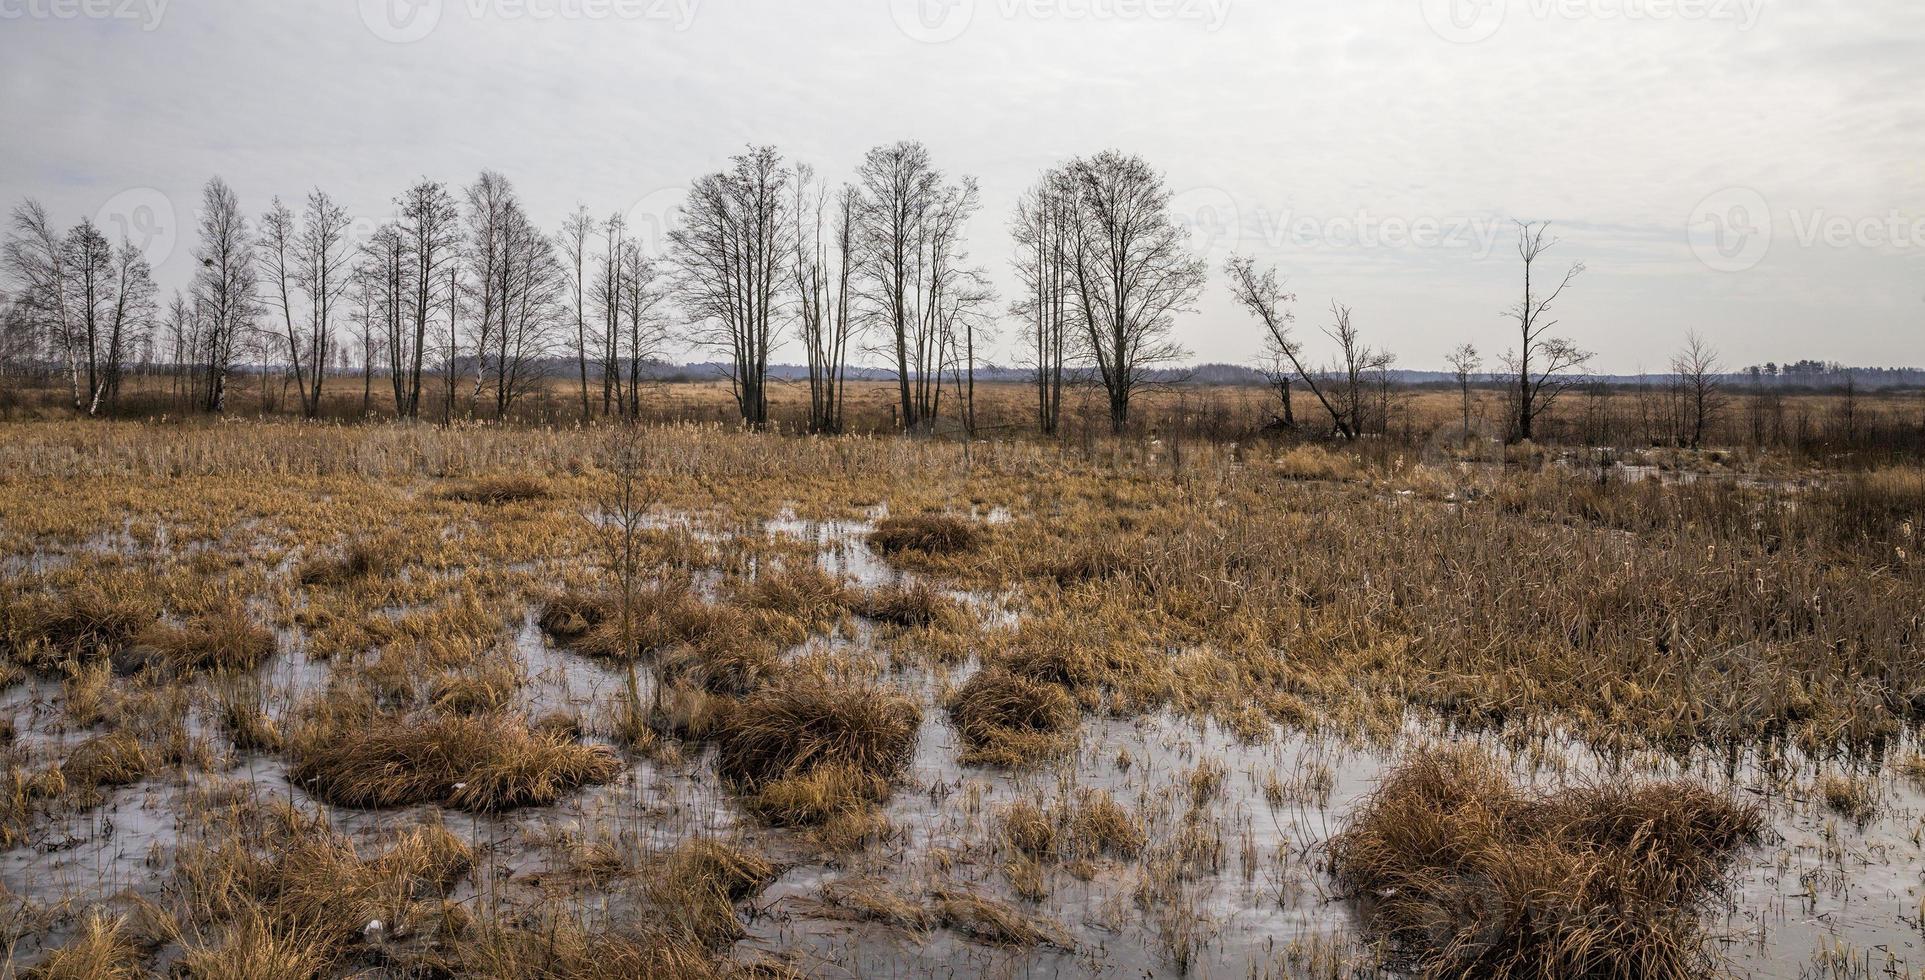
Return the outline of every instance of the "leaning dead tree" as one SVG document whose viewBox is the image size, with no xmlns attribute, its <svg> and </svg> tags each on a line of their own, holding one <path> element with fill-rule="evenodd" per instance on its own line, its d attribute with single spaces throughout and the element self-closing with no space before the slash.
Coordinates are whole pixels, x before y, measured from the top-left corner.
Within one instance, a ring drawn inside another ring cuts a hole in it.
<svg viewBox="0 0 1925 980">
<path fill-rule="evenodd" d="M 1294 313 L 1286 307 L 1297 298 L 1283 289 L 1283 281 L 1273 267 L 1258 272 L 1254 259 L 1234 256 L 1225 265 L 1234 299 L 1265 326 L 1264 344 L 1271 363 L 1268 373 L 1273 384 L 1277 386 L 1283 400 L 1286 424 L 1294 424 L 1294 414 L 1290 406 L 1290 386 L 1295 379 L 1301 379 L 1329 417 L 1337 434 L 1348 441 L 1358 435 L 1351 416 L 1315 372 L 1305 369 L 1302 343 L 1293 333 Z"/>
<path fill-rule="evenodd" d="M 767 380 L 770 357 L 777 340 L 793 224 L 789 219 L 788 172 L 774 147 L 759 147 L 733 158 L 731 169 L 702 177 L 689 189 L 681 226 L 670 231 L 671 288 L 692 328 L 695 341 L 727 355 L 730 386 L 745 424 L 760 428 L 768 422 Z"/>
<path fill-rule="evenodd" d="M 1170 193 L 1162 176 L 1140 157 L 1107 151 L 1069 163 L 1067 171 L 1075 205 L 1071 233 L 1073 312 L 1081 355 L 1091 363 L 1108 397 L 1112 432 L 1121 433 L 1127 427 L 1132 395 L 1152 383 L 1152 369 L 1189 356 L 1172 337 L 1176 315 L 1191 311 L 1207 279 L 1207 263 L 1191 253 L 1188 235 L 1170 213 Z"/>
<path fill-rule="evenodd" d="M 1547 236 L 1549 223 L 1518 222 L 1519 232 L 1518 252 L 1524 263 L 1524 290 L 1522 300 L 1504 312 L 1504 317 L 1515 320 L 1520 332 L 1520 347 L 1505 357 L 1506 368 L 1514 377 L 1513 436 L 1521 441 L 1533 439 L 1535 421 L 1549 409 L 1557 397 L 1580 381 L 1579 374 L 1594 355 L 1564 338 L 1552 336 L 1549 331 L 1559 322 L 1549 317 L 1550 309 L 1563 293 L 1586 269 L 1582 262 L 1573 264 L 1554 287 L 1546 288 L 1536 277 L 1538 260 L 1559 241 Z"/>
</svg>

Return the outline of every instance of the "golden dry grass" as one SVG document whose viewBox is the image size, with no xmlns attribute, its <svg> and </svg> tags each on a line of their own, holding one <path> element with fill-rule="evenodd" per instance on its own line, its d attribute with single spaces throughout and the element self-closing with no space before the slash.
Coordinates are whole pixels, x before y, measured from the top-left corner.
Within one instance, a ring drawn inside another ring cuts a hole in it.
<svg viewBox="0 0 1925 980">
<path fill-rule="evenodd" d="M 1715 963 L 1696 915 L 1739 851 L 1759 841 L 1762 814 L 1689 783 L 1631 785 L 1605 782 L 1543 796 L 1518 791 L 1493 760 L 1467 749 L 1422 752 L 1388 776 L 1328 847 L 1333 875 L 1367 908 L 1367 921 L 1427 975 L 1473 974 L 1517 978 L 1698 976 Z"/>
</svg>

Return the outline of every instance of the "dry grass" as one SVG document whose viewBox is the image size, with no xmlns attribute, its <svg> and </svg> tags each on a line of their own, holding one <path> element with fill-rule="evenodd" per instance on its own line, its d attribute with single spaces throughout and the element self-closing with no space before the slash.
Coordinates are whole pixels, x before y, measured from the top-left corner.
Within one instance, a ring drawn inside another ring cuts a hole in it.
<svg viewBox="0 0 1925 980">
<path fill-rule="evenodd" d="M 117 673 L 128 674 L 147 668 L 157 668 L 179 673 L 198 671 L 243 671 L 256 667 L 277 652 L 275 633 L 255 623 L 240 600 L 230 599 L 212 611 L 193 617 L 180 627 L 156 622 L 137 635 L 130 645 L 115 652 L 112 658 Z"/>
<path fill-rule="evenodd" d="M 88 580 L 58 594 L 19 594 L 11 590 L 0 591 L 0 651 L 19 664 L 45 673 L 54 672 L 62 661 L 87 661 L 106 658 L 156 622 L 160 609 L 144 582 L 118 576 L 100 580 Z"/>
<path fill-rule="evenodd" d="M 609 749 L 581 744 L 551 732 L 535 731 L 522 718 L 501 714 L 462 716 L 337 712 L 309 720 L 291 735 L 289 779 L 331 804 L 365 808 L 385 808 L 432 803 L 463 810 L 495 812 L 527 806 L 550 806 L 581 787 L 609 782 L 624 768 L 621 762 Z"/>
<path fill-rule="evenodd" d="M 1422 753 L 1388 776 L 1328 847 L 1331 872 L 1367 908 L 1367 921 L 1427 975 L 1470 973 L 1492 977 L 1691 976 L 1707 973 L 1714 960 L 1696 918 L 1701 903 L 1716 889 L 1736 852 L 1757 842 L 1763 825 L 1760 813 L 1690 784 L 1598 785 L 1542 796 L 1519 792 L 1490 758 L 1462 749 Z"/>
<path fill-rule="evenodd" d="M 808 679 L 799 679 L 749 696 L 729 716 L 719 732 L 717 766 L 723 777 L 752 790 L 774 781 L 806 775 L 823 768 L 843 767 L 876 779 L 890 780 L 906 769 L 917 740 L 921 711 L 912 701 L 877 688 L 840 687 Z"/>
<path fill-rule="evenodd" d="M 404 566 L 407 546 L 398 535 L 390 534 L 369 534 L 355 537 L 346 543 L 338 554 L 317 556 L 303 563 L 298 570 L 298 578 L 302 584 L 311 586 L 336 587 L 394 575 Z"/>
<path fill-rule="evenodd" d="M 512 475 L 492 475 L 460 482 L 441 491 L 443 499 L 496 506 L 513 503 L 547 499 L 552 494 L 546 481 L 535 477 Z"/>
<path fill-rule="evenodd" d="M 982 942 L 1000 946 L 1021 947 L 1052 946 L 1068 949 L 1069 941 L 1062 927 L 1043 916 L 1021 910 L 968 889 L 943 886 L 932 893 L 935 916 L 942 924 Z"/>
<path fill-rule="evenodd" d="M 422 824 L 400 833 L 378 858 L 362 858 L 351 840 L 320 820 L 283 807 L 241 809 L 232 815 L 242 833 L 211 846 L 191 845 L 177 862 L 175 930 L 184 949 L 182 964 L 188 975 L 226 978 L 316 976 L 346 962 L 366 942 L 406 936 L 434 925 L 440 896 L 474 863 L 471 847 L 437 824 Z"/>
<path fill-rule="evenodd" d="M 879 623 L 895 627 L 916 629 L 957 623 L 963 617 L 956 601 L 925 581 L 880 586 L 862 593 L 856 599 L 852 607 L 860 614 Z"/>
<path fill-rule="evenodd" d="M 883 518 L 867 536 L 868 545 L 882 555 L 897 555 L 913 552 L 928 556 L 954 555 L 973 550 L 979 543 L 981 532 L 973 522 L 956 516 L 930 513 L 917 515 Z"/>
<path fill-rule="evenodd" d="M 1080 713 L 1074 701 L 1057 685 L 1033 681 L 993 667 L 978 672 L 947 698 L 945 706 L 966 747 L 960 761 L 965 765 L 1020 766 L 1071 748 Z"/>
<path fill-rule="evenodd" d="M 134 980 L 147 974 L 144 965 L 147 952 L 124 917 L 112 917 L 96 910 L 88 915 L 77 936 L 64 946 L 51 952 L 38 963 L 22 972 L 22 980 Z"/>
</svg>

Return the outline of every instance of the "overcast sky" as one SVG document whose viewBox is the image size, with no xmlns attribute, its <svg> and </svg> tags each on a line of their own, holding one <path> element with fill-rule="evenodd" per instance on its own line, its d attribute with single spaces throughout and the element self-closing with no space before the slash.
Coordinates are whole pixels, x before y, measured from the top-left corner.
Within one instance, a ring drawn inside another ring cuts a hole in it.
<svg viewBox="0 0 1925 980">
<path fill-rule="evenodd" d="M 1439 368 L 1448 349 L 1467 341 L 1496 356 L 1514 341 L 1498 314 L 1519 289 L 1512 219 L 1552 220 L 1563 244 L 1550 257 L 1590 267 L 1560 306 L 1561 330 L 1597 353 L 1600 370 L 1661 369 L 1688 329 L 1696 329 L 1734 365 L 1809 356 L 1872 365 L 1925 363 L 1925 5 L 1915 0 L 246 0 L 0 0 L 0 199 L 40 198 L 65 225 L 89 215 L 147 245 L 165 290 L 187 283 L 199 186 L 212 174 L 228 179 L 252 214 L 320 185 L 370 221 L 387 217 L 394 195 L 422 174 L 462 186 L 484 167 L 508 174 L 539 222 L 554 228 L 576 203 L 658 227 L 680 187 L 754 141 L 843 179 L 870 145 L 921 138 L 947 172 L 980 178 L 985 208 L 969 230 L 973 257 L 1010 289 L 1007 219 L 1017 196 L 1046 166 L 1109 146 L 1140 154 L 1163 170 L 1215 273 L 1232 252 L 1255 254 L 1287 274 L 1314 355 L 1333 299 L 1355 307 L 1358 325 L 1413 369 Z M 1178 332 L 1199 361 L 1255 362 L 1258 332 L 1230 303 L 1219 275 Z"/>
</svg>

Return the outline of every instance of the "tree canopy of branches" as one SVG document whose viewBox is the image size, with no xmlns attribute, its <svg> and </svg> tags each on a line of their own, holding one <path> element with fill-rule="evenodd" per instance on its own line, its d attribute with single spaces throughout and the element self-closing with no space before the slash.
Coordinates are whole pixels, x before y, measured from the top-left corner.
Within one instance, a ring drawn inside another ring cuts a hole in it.
<svg viewBox="0 0 1925 980">
<path fill-rule="evenodd" d="M 846 373 L 850 341 L 862 323 L 852 295 L 858 245 L 860 204 L 857 190 L 849 185 L 833 191 L 806 166 L 799 166 L 794 179 L 796 231 L 792 275 L 799 316 L 798 321 L 807 364 L 810 393 L 809 430 L 816 433 L 834 433 L 842 431 Z"/>
<path fill-rule="evenodd" d="M 730 169 L 702 177 L 690 188 L 680 226 L 670 231 L 671 285 L 697 342 L 728 355 L 729 380 L 742 420 L 754 428 L 768 423 L 768 366 L 779 332 L 785 269 L 793 251 L 794 222 L 790 218 L 789 173 L 774 147 L 756 147 L 732 159 Z"/>
<path fill-rule="evenodd" d="M 958 332 L 971 324 L 988 295 L 980 271 L 969 267 L 963 234 L 966 223 L 980 209 L 980 196 L 974 177 L 950 184 L 932 162 L 926 145 L 908 140 L 872 149 L 858 169 L 859 200 L 857 211 L 864 293 L 886 330 L 884 350 L 893 360 L 897 375 L 902 427 L 912 430 L 939 415 L 943 370 L 958 358 L 958 348 L 969 341 Z"/>
<path fill-rule="evenodd" d="M 1521 345 L 1505 357 L 1506 368 L 1515 378 L 1512 435 L 1519 440 L 1532 440 L 1537 419 L 1548 411 L 1558 396 L 1581 381 L 1581 373 L 1593 356 L 1567 339 L 1549 333 L 1558 321 L 1549 317 L 1553 305 L 1586 268 L 1581 262 L 1573 264 L 1553 287 L 1546 288 L 1536 279 L 1537 261 L 1559 241 L 1548 236 L 1549 223 L 1518 222 L 1519 234 L 1518 251 L 1524 265 L 1524 289 L 1521 301 L 1504 311 L 1504 316 L 1517 322 Z"/>
<path fill-rule="evenodd" d="M 238 342 L 257 314 L 257 271 L 251 233 L 235 192 L 217 176 L 205 185 L 198 227 L 199 245 L 195 254 L 201 265 L 194 283 L 194 295 L 206 318 L 201 331 L 206 369 L 205 408 L 216 415 L 225 412 L 228 380 Z"/>
<path fill-rule="evenodd" d="M 1034 372 L 1037 425 L 1043 436 L 1055 436 L 1059 431 L 1071 336 L 1069 329 L 1072 289 L 1072 235 L 1075 217 L 1075 193 L 1066 170 L 1051 170 L 1021 197 L 1009 229 L 1017 250 L 1013 265 L 1023 291 L 1009 309 L 1024 325 L 1024 344 Z"/>
<path fill-rule="evenodd" d="M 1191 311 L 1207 279 L 1207 264 L 1189 251 L 1188 235 L 1170 215 L 1170 193 L 1162 176 L 1140 157 L 1109 151 L 1070 162 L 1066 170 L 1074 208 L 1071 229 L 1073 312 L 1083 356 L 1091 362 L 1107 393 L 1112 430 L 1121 433 L 1127 425 L 1132 395 L 1151 383 L 1150 369 L 1186 358 L 1188 352 L 1172 338 L 1175 316 Z"/>
</svg>

